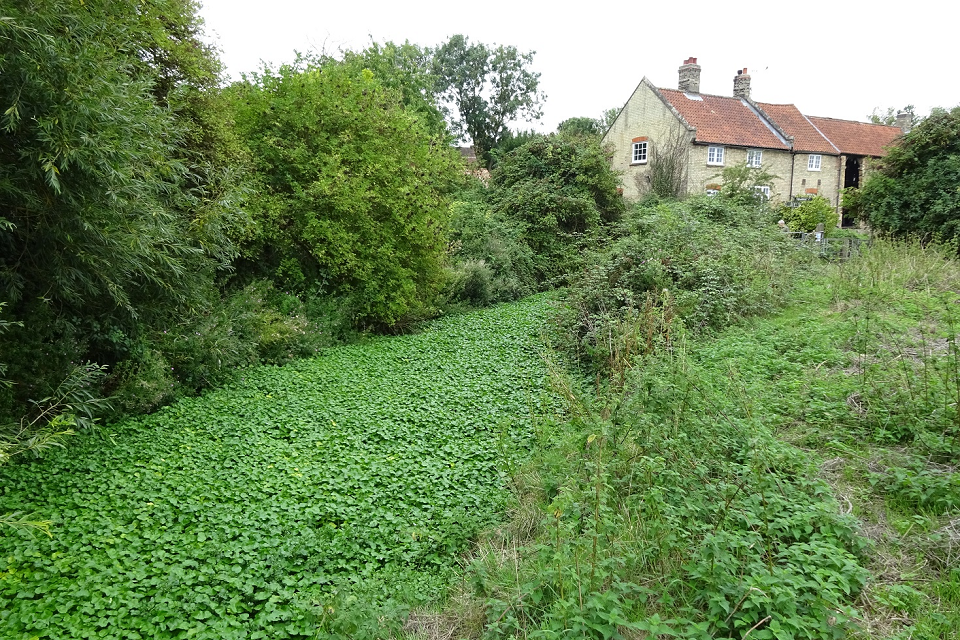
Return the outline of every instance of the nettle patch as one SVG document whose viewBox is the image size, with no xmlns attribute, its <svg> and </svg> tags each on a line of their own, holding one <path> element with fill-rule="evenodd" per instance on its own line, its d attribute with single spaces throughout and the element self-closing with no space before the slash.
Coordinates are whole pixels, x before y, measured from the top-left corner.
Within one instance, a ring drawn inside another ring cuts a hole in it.
<svg viewBox="0 0 960 640">
<path fill-rule="evenodd" d="M 537 332 L 548 302 L 542 297 L 436 323 L 429 332 L 332 350 L 315 359 L 253 370 L 237 384 L 110 428 L 110 441 L 93 437 L 78 438 L 68 450 L 1 469 L 0 512 L 27 511 L 54 521 L 53 538 L 0 529 L 0 633 L 3 637 L 74 638 L 312 638 L 330 617 L 335 594 L 367 580 L 377 583 L 380 598 L 436 591 L 469 538 L 498 517 L 508 494 L 503 484 L 509 468 L 525 456 L 533 442 L 536 415 L 553 410 L 544 386 L 545 369 L 537 353 Z"/>
</svg>

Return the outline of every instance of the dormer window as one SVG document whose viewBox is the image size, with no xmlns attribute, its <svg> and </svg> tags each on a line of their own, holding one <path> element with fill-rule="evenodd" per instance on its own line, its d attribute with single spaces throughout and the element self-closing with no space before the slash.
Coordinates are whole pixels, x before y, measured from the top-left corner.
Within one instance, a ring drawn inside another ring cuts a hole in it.
<svg viewBox="0 0 960 640">
<path fill-rule="evenodd" d="M 720 146 L 710 146 L 708 149 L 707 165 L 722 166 L 724 163 L 724 147 Z"/>
</svg>

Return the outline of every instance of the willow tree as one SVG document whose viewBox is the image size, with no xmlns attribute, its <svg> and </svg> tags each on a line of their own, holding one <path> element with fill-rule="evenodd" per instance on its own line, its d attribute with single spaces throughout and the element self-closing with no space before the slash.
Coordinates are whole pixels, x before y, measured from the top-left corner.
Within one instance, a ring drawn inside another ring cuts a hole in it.
<svg viewBox="0 0 960 640">
<path fill-rule="evenodd" d="M 160 32 L 193 18 L 168 13 L 166 22 L 149 23 L 133 20 L 148 7 L 159 10 L 162 2 L 124 3 L 102 1 L 30 0 L 0 6 L 0 274 L 0 296 L 14 325 L 2 339 L 10 376 L 21 399 L 41 397 L 66 374 L 74 360 L 115 361 L 125 356 L 145 319 L 191 300 L 211 268 L 211 256 L 228 257 L 225 236 L 210 219 L 217 216 L 203 206 L 205 184 L 197 180 L 189 136 L 201 131 L 170 105 L 185 87 L 190 65 L 153 65 L 146 60 L 147 42 L 164 47 Z M 184 72 L 159 97 L 158 89 L 176 66 Z M 166 9 L 189 8 L 190 3 L 170 1 Z"/>
</svg>

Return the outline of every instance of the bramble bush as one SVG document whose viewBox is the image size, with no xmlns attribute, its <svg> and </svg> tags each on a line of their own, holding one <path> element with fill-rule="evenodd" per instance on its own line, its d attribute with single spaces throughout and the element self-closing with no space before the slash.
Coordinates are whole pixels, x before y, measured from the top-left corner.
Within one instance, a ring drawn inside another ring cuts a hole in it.
<svg viewBox="0 0 960 640">
<path fill-rule="evenodd" d="M 620 358 L 611 351 L 618 348 L 623 356 L 630 343 L 641 348 L 632 350 L 635 357 L 653 348 L 654 334 L 666 338 L 671 326 L 680 323 L 694 333 L 717 331 L 747 317 L 769 312 L 778 306 L 790 285 L 790 269 L 782 266 L 791 254 L 782 235 L 767 220 L 770 215 L 754 205 L 740 206 L 717 198 L 701 197 L 682 202 L 639 203 L 613 232 L 609 245 L 588 255 L 583 271 L 571 278 L 565 311 L 560 315 L 558 338 L 563 349 L 588 370 L 609 370 L 609 363 Z M 654 331 L 651 321 L 658 314 L 660 318 Z M 639 336 L 636 331 L 654 333 Z"/>
<path fill-rule="evenodd" d="M 492 173 L 489 199 L 494 213 L 520 228 L 521 240 L 530 248 L 535 279 L 542 286 L 559 281 L 580 266 L 580 251 L 591 242 L 602 228 L 618 220 L 626 209 L 618 190 L 618 178 L 610 168 L 606 155 L 595 139 L 574 135 L 566 136 L 561 134 L 536 138 L 500 158 L 497 168 Z"/>
</svg>

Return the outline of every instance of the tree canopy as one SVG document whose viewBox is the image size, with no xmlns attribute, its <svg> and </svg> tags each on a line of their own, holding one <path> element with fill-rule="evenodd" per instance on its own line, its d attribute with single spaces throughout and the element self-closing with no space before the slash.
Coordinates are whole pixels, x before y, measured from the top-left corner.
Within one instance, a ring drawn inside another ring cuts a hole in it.
<svg viewBox="0 0 960 640">
<path fill-rule="evenodd" d="M 448 212 L 445 192 L 459 173 L 458 154 L 435 131 L 420 109 L 405 109 L 403 93 L 384 84 L 372 70 L 330 60 L 305 60 L 273 70 L 269 68 L 230 88 L 238 131 L 248 146 L 255 173 L 255 190 L 247 203 L 255 218 L 242 243 L 247 267 L 265 270 L 295 286 L 319 282 L 349 297 L 359 321 L 390 325 L 422 305 L 430 303 L 441 284 Z"/>
<path fill-rule="evenodd" d="M 491 152 L 509 133 L 508 124 L 519 119 L 530 121 L 538 119 L 542 114 L 541 105 L 545 97 L 538 89 L 540 74 L 530 70 L 534 52 L 521 53 L 515 47 L 498 45 L 489 46 L 482 43 L 471 43 L 467 37 L 457 34 L 433 51 L 433 72 L 435 80 L 435 92 L 440 103 L 450 114 L 454 132 L 461 140 L 471 139 L 478 158 L 485 166 L 489 166 Z M 450 112 L 452 106 L 457 113 Z"/>
<path fill-rule="evenodd" d="M 935 110 L 901 139 L 877 165 L 877 171 L 867 179 L 855 200 L 862 217 L 877 230 L 894 235 L 918 234 L 925 237 L 937 237 L 947 240 L 960 237 L 960 106 L 949 110 Z"/>
</svg>

